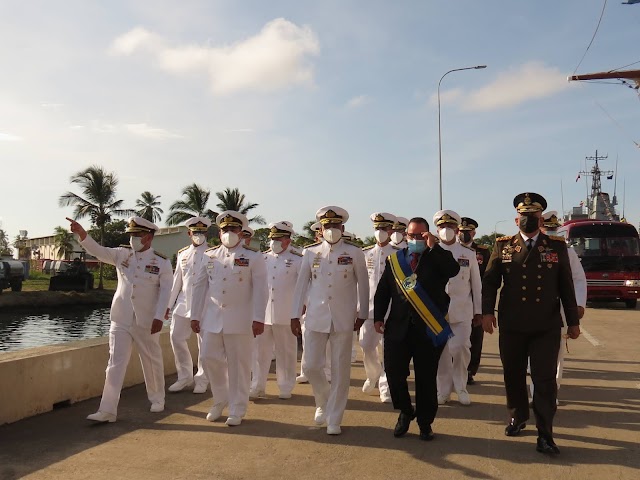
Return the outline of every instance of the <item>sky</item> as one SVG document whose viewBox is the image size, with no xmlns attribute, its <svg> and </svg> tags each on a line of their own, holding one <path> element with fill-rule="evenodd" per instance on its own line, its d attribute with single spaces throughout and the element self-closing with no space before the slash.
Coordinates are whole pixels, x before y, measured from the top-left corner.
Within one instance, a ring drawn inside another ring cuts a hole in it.
<svg viewBox="0 0 640 480">
<path fill-rule="evenodd" d="M 69 182 L 72 175 L 96 164 L 119 177 L 117 196 L 131 209 L 144 190 L 159 196 L 166 215 L 185 187 L 195 182 L 213 192 L 208 206 L 216 211 L 215 192 L 238 187 L 268 222 L 291 220 L 298 231 L 325 205 L 340 205 L 351 214 L 345 228 L 362 238 L 372 234 L 371 213 L 381 211 L 407 217 L 422 216 L 430 220 L 439 207 L 438 111 L 441 119 L 442 183 L 443 207 L 478 220 L 478 234 L 515 233 L 513 196 L 530 190 L 544 195 L 551 210 L 566 211 L 588 196 L 584 177 L 575 182 L 587 156 L 608 155 L 601 168 L 618 170 L 616 193 L 627 220 L 637 226 L 640 219 L 640 190 L 633 187 L 640 175 L 640 103 L 637 91 L 616 83 L 566 82 L 570 74 L 640 67 L 640 6 L 607 1 L 599 28 L 588 51 L 605 2 L 601 0 L 476 1 L 252 0 L 113 0 L 106 2 L 79 0 L 0 0 L 0 224 L 12 240 L 23 229 L 30 238 L 50 235 L 72 212 L 72 207 L 59 207 L 58 198 L 67 191 L 81 192 Z M 449 70 L 487 64 L 487 69 L 457 71 L 442 77 Z M 614 182 L 603 179 L 603 190 L 613 195 Z"/>
</svg>

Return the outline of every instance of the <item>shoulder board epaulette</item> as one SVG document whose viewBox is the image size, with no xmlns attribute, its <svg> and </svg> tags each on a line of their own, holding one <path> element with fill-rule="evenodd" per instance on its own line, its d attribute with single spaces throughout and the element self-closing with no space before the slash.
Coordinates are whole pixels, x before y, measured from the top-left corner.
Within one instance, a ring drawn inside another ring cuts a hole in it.
<svg viewBox="0 0 640 480">
<path fill-rule="evenodd" d="M 178 249 L 178 253 L 180 253 L 187 250 L 190 246 L 186 246 L 181 249 L 179 251 Z"/>
<path fill-rule="evenodd" d="M 355 246 L 359 248 L 360 248 L 360 245 L 357 244 L 349 240 L 343 240 L 344 243 L 350 245 Z"/>
<path fill-rule="evenodd" d="M 247 246 L 246 244 L 242 244 L 243 248 L 254 252 L 259 252 L 259 249 L 255 248 L 251 246 Z"/>
<path fill-rule="evenodd" d="M 508 241 L 512 239 L 514 237 L 512 236 L 504 236 L 496 239 L 496 242 L 503 241 Z"/>
<path fill-rule="evenodd" d="M 221 246 L 219 245 L 215 246 L 213 246 L 205 250 L 205 252 L 207 252 L 215 250 L 219 248 Z"/>
<path fill-rule="evenodd" d="M 402 250 L 402 248 L 395 245 L 392 245 L 392 248 L 395 250 Z"/>
<path fill-rule="evenodd" d="M 485 245 L 478 244 L 477 243 L 476 248 L 484 250 L 488 250 L 489 248 L 489 247 Z"/>
<path fill-rule="evenodd" d="M 319 245 L 323 242 L 316 242 L 302 247 L 306 249 L 307 248 Z"/>
<path fill-rule="evenodd" d="M 166 256 L 154 250 L 154 253 L 159 257 L 166 260 L 167 258 Z"/>
<path fill-rule="evenodd" d="M 363 247 L 362 250 L 365 251 L 371 249 L 375 247 L 375 243 L 374 245 L 371 245 Z"/>
<path fill-rule="evenodd" d="M 131 249 L 131 246 L 128 244 L 122 244 L 121 243 L 120 248 L 126 248 Z"/>
<path fill-rule="evenodd" d="M 564 237 L 555 235 L 548 235 L 548 236 L 551 240 L 562 241 L 564 244 L 566 241 L 566 239 Z"/>
<path fill-rule="evenodd" d="M 261 253 L 271 253 L 272 251 L 272 249 L 270 248 L 265 251 Z"/>
<path fill-rule="evenodd" d="M 298 256 L 302 257 L 303 255 L 302 253 L 297 250 L 293 249 L 290 249 L 289 252 L 297 256 Z"/>
<path fill-rule="evenodd" d="M 463 245 L 464 244 L 460 244 L 460 245 L 469 250 L 475 252 L 475 250 L 469 246 Z"/>
</svg>

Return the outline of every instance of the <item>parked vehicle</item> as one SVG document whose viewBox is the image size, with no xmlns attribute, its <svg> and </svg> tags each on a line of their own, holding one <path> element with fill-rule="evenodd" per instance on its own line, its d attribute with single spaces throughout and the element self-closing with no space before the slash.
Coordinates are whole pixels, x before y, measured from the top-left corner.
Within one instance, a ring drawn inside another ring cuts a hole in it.
<svg viewBox="0 0 640 480">
<path fill-rule="evenodd" d="M 21 291 L 24 278 L 24 274 L 25 270 L 22 262 L 15 260 L 2 260 L 0 263 L 0 293 L 5 289 L 9 288 L 13 291 Z"/>
<path fill-rule="evenodd" d="M 71 262 L 55 262 L 51 269 L 54 274 L 50 279 L 49 291 L 71 291 L 86 292 L 93 288 L 94 278 L 91 272 L 87 270 L 85 259 L 86 252 L 73 252 L 79 255 Z"/>
</svg>

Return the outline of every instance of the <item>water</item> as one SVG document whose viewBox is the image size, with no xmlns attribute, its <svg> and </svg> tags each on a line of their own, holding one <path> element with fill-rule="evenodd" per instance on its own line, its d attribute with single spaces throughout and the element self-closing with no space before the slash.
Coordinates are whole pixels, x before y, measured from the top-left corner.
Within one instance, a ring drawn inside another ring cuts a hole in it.
<svg viewBox="0 0 640 480">
<path fill-rule="evenodd" d="M 31 314 L 21 311 L 13 313 L 0 313 L 0 352 L 14 351 L 34 347 L 65 343 L 71 341 L 100 337 L 108 335 L 110 323 L 109 318 L 109 308 L 81 307 L 54 309 L 46 313 Z"/>
</svg>

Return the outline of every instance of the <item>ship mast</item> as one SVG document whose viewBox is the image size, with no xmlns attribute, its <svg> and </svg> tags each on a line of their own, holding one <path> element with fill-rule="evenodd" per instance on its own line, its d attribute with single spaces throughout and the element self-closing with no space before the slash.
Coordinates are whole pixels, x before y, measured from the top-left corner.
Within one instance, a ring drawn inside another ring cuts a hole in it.
<svg viewBox="0 0 640 480">
<path fill-rule="evenodd" d="M 590 197 L 586 200 L 589 211 L 589 218 L 615 221 L 619 220 L 614 208 L 616 202 L 615 196 L 611 202 L 607 193 L 602 192 L 601 176 L 605 175 L 608 179 L 612 179 L 614 175 L 614 171 L 602 171 L 599 165 L 599 161 L 606 160 L 608 156 L 598 155 L 597 149 L 594 157 L 589 156 L 584 159 L 587 161 L 593 161 L 594 165 L 589 172 L 586 170 L 579 172 L 579 176 L 592 177 Z"/>
</svg>

